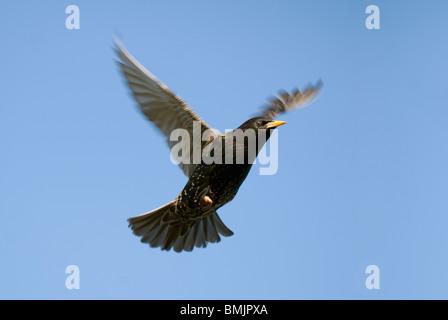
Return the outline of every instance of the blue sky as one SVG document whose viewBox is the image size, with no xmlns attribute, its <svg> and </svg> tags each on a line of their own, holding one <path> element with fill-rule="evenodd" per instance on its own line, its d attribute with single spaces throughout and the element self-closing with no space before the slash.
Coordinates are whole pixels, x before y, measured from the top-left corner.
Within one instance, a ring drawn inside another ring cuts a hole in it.
<svg viewBox="0 0 448 320">
<path fill-rule="evenodd" d="M 319 1 L 90 1 L 5 2 L 0 5 L 0 32 L 2 41 L 0 93 L 0 299 L 418 299 L 446 299 L 448 259 L 448 167 L 448 89 L 446 1 Z M 128 50 L 148 69 L 185 100 L 209 125 L 222 131 L 239 126 L 280 89 L 290 90 L 323 79 L 323 92 L 311 106 L 279 117 L 289 123 L 279 129 L 279 171 L 273 176 L 260 176 L 256 164 L 235 199 L 218 211 L 234 236 L 190 253 L 163 252 L 140 243 L 127 226 L 126 219 L 158 207 L 174 199 L 186 183 L 186 177 L 169 160 L 169 151 L 162 136 L 138 111 L 113 60 L 113 34 L 119 34 Z M 66 290 L 66 266 L 78 265 L 81 275 L 81 290 Z M 380 7 L 380 30 L 365 29 L 366 7 L 371 4 Z M 72 3 L 80 8 L 80 30 L 67 30 L 65 8 Z M 367 290 L 365 285 L 367 265 L 377 265 L 380 270 L 380 290 Z"/>
</svg>

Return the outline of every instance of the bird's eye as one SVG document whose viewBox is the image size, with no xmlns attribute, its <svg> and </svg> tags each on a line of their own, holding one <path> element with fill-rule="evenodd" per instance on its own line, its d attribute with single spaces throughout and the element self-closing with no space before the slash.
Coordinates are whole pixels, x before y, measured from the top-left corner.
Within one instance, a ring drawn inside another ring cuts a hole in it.
<svg viewBox="0 0 448 320">
<path fill-rule="evenodd" d="M 260 120 L 256 122 L 257 126 L 262 126 L 262 120 L 261 122 Z"/>
</svg>

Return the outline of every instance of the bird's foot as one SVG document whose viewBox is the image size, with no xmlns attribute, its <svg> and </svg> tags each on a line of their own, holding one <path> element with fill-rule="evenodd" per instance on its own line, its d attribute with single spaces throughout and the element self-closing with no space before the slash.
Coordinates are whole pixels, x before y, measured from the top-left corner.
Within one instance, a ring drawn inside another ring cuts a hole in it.
<svg viewBox="0 0 448 320">
<path fill-rule="evenodd" d="M 205 211 L 209 210 L 212 207 L 213 201 L 210 197 L 211 196 L 205 195 L 202 200 L 202 209 Z"/>
</svg>

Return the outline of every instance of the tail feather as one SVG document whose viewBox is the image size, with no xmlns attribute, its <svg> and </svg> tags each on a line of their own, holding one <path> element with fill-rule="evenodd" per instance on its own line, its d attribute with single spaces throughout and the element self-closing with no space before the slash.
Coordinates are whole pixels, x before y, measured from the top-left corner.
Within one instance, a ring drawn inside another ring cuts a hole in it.
<svg viewBox="0 0 448 320">
<path fill-rule="evenodd" d="M 166 240 L 162 248 L 162 250 L 168 250 L 174 245 L 175 241 L 179 238 L 181 234 L 182 228 L 185 224 L 181 224 L 179 223 L 177 224 L 172 226 L 169 231 L 166 237 Z"/>
<path fill-rule="evenodd" d="M 206 247 L 207 243 L 203 226 L 203 220 L 199 220 L 197 223 L 197 229 L 195 239 L 195 246 L 199 248 L 202 247 Z"/>
<path fill-rule="evenodd" d="M 157 247 L 162 246 L 165 242 L 166 236 L 169 230 L 169 225 L 165 224 L 162 224 L 157 234 L 154 238 L 150 243 L 150 246 L 153 247 Z"/>
<path fill-rule="evenodd" d="M 136 217 L 128 219 L 129 224 L 134 234 L 141 237 L 141 242 L 147 243 L 152 247 L 159 247 L 163 250 L 169 251 L 172 247 L 175 252 L 188 251 L 192 251 L 194 247 L 202 248 L 206 247 L 208 243 L 216 243 L 221 241 L 220 235 L 227 237 L 233 235 L 232 231 L 226 227 L 216 212 L 200 220 L 183 221 L 180 215 L 175 212 L 175 201 L 173 201 L 155 210 Z"/>
<path fill-rule="evenodd" d="M 208 242 L 212 243 L 221 241 L 218 233 L 213 223 L 213 218 L 209 218 L 211 219 L 206 219 L 204 222 L 204 228 L 205 236 Z"/>
<path fill-rule="evenodd" d="M 178 237 L 175 241 L 173 245 L 173 250 L 176 252 L 180 252 L 183 250 L 187 251 L 192 251 L 193 247 L 189 250 L 187 249 L 190 249 L 185 246 L 186 240 L 188 234 L 185 234 L 185 235 Z M 192 229 L 188 229 L 189 232 Z"/>
<path fill-rule="evenodd" d="M 134 234 L 147 237 L 147 238 L 154 237 L 157 232 L 160 225 L 156 223 L 155 219 L 153 217 L 149 217 L 153 219 L 148 219 L 148 221 L 143 221 L 143 222 L 139 224 L 135 223 L 135 227 L 133 230 Z"/>
<path fill-rule="evenodd" d="M 220 218 L 216 212 L 211 216 L 217 231 L 222 235 L 226 237 L 232 236 L 234 234 L 231 230 L 227 228 Z"/>
<path fill-rule="evenodd" d="M 190 252 L 193 250 L 194 246 L 194 239 L 197 231 L 197 224 L 196 224 L 192 226 L 192 227 L 189 231 L 185 237 L 184 242 L 184 250 Z"/>
</svg>

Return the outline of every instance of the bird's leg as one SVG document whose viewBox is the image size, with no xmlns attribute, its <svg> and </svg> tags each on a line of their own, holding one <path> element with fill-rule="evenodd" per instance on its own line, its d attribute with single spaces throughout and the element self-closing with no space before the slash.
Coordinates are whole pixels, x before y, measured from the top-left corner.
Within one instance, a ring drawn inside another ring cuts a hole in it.
<svg viewBox="0 0 448 320">
<path fill-rule="evenodd" d="M 212 207 L 213 203 L 212 197 L 213 198 L 214 197 L 214 193 L 211 190 L 210 186 L 208 186 L 202 190 L 198 196 L 200 203 L 201 207 L 201 211 L 206 212 Z"/>
<path fill-rule="evenodd" d="M 203 202 L 203 209 L 206 211 L 210 209 L 212 207 L 213 201 L 210 197 L 209 195 L 205 195 L 202 200 Z"/>
</svg>

